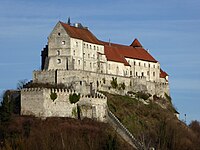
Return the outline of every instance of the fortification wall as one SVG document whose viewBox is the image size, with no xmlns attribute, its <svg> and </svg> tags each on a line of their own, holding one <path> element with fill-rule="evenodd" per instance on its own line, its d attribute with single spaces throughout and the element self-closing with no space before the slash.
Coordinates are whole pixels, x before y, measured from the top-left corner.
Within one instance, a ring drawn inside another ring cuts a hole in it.
<svg viewBox="0 0 200 150">
<path fill-rule="evenodd" d="M 42 89 L 38 89 L 33 88 L 29 89 L 22 89 L 21 92 L 21 115 L 28 115 L 39 116 L 43 116 L 45 115 L 44 108 L 44 97 L 43 99 L 44 91 Z"/>
<path fill-rule="evenodd" d="M 98 93 L 93 96 L 83 96 L 78 103 L 79 106 L 81 110 L 81 118 L 88 117 L 86 118 L 91 118 L 102 122 L 106 122 L 107 120 L 106 115 L 107 117 L 107 97 L 106 97 L 102 94 L 100 93 Z"/>
<path fill-rule="evenodd" d="M 33 71 L 33 82 L 38 83 L 55 83 L 55 79 L 56 73 L 55 75 L 55 70 L 44 70 L 42 71 Z"/>
<path fill-rule="evenodd" d="M 21 92 L 21 114 L 24 115 L 32 115 L 38 117 L 51 117 L 55 116 L 64 117 L 76 117 L 72 115 L 73 108 L 74 109 L 76 109 L 76 105 L 69 102 L 69 94 L 73 92 L 71 91 L 57 89 L 51 90 L 53 89 L 47 89 L 43 88 L 43 89 L 36 88 L 32 88 L 30 89 L 23 89 Z M 53 101 L 50 96 L 52 92 L 57 94 L 57 98 Z"/>
<path fill-rule="evenodd" d="M 75 104 L 71 104 L 69 100 L 69 95 L 74 93 L 75 91 L 70 90 L 66 89 L 53 89 L 41 88 L 31 88 L 27 89 L 23 89 L 21 92 L 21 115 L 32 115 L 38 117 L 69 117 L 74 118 L 78 117 L 77 105 L 79 106 L 80 110 L 80 114 L 81 118 L 86 118 L 84 117 L 95 119 L 99 121 L 106 122 L 107 106 L 107 99 L 103 94 L 99 93 L 97 93 L 93 96 L 86 96 L 82 95 L 79 97 L 81 97 L 79 101 Z M 57 97 L 55 100 L 52 100 L 50 96 L 51 94 L 52 93 L 56 93 Z"/>
<path fill-rule="evenodd" d="M 145 77 L 127 77 L 116 75 L 98 73 L 80 70 L 57 70 L 57 74 L 56 71 L 50 70 L 52 71 L 40 71 L 34 72 L 34 77 L 33 82 L 39 82 L 44 83 L 49 82 L 51 83 L 57 81 L 57 83 L 61 83 L 65 84 L 69 86 L 73 85 L 74 89 L 76 89 L 79 93 L 88 94 L 90 91 L 90 87 L 92 84 L 92 89 L 106 91 L 110 90 L 111 92 L 113 91 L 114 93 L 118 92 L 118 94 L 124 94 L 128 91 L 136 91 L 134 92 L 141 91 L 145 91 L 151 94 L 152 95 L 156 94 L 160 96 L 164 95 L 164 93 L 168 93 L 169 95 L 169 87 L 168 82 L 165 81 L 165 79 L 160 79 L 160 82 L 157 82 L 147 81 Z M 122 83 L 126 84 L 125 85 L 125 90 L 124 92 L 115 90 L 112 90 L 111 86 L 111 82 L 113 78 L 117 78 L 117 81 L 118 85 Z"/>
</svg>

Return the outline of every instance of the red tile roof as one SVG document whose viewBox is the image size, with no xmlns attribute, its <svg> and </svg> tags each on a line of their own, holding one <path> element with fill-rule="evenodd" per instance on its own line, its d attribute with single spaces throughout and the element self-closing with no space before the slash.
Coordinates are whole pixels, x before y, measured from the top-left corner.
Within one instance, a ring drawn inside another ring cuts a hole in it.
<svg viewBox="0 0 200 150">
<path fill-rule="evenodd" d="M 119 53 L 117 48 L 109 45 L 105 45 L 104 49 L 107 60 L 112 61 L 124 63 L 125 66 L 130 66 L 130 65 L 123 56 Z"/>
<path fill-rule="evenodd" d="M 80 28 L 68 25 L 68 24 L 61 22 L 60 22 L 61 24 L 64 28 L 70 37 L 71 37 L 83 40 L 83 41 L 92 43 L 97 44 L 102 44 L 87 28 Z"/>
<path fill-rule="evenodd" d="M 160 70 L 160 78 L 167 78 L 165 77 L 169 75 L 161 69 Z"/>
<path fill-rule="evenodd" d="M 111 47 L 115 47 L 117 49 L 118 53 L 122 55 L 123 57 L 128 58 L 137 59 L 147 61 L 153 62 L 157 62 L 158 61 L 154 59 L 145 49 L 141 47 L 137 47 L 135 48 L 131 46 L 128 46 L 117 44 L 105 42 L 103 42 L 105 46 L 106 45 L 110 45 Z"/>
<path fill-rule="evenodd" d="M 139 39 L 135 39 L 130 46 L 135 47 L 142 47 L 141 43 L 137 40 Z"/>
<path fill-rule="evenodd" d="M 137 39 L 135 39 L 131 45 L 132 46 L 127 46 L 123 45 L 110 43 L 101 41 L 96 38 L 87 28 L 78 28 L 67 24 L 62 22 L 60 22 L 61 24 L 69 35 L 71 37 L 83 40 L 83 41 L 92 43 L 97 44 L 103 45 L 106 47 L 104 48 L 107 59 L 110 60 L 124 63 L 125 65 L 129 65 L 125 59 L 126 58 L 138 59 L 141 60 L 153 62 L 158 62 L 145 50 Z"/>
</svg>

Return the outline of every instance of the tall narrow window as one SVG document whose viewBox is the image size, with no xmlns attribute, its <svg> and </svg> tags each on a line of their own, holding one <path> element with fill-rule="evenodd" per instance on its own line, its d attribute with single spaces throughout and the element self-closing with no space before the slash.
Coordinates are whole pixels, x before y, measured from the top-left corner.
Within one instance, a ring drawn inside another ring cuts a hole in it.
<svg viewBox="0 0 200 150">
<path fill-rule="evenodd" d="M 155 76 L 155 72 L 153 72 L 153 76 Z"/>
<path fill-rule="evenodd" d="M 80 60 L 78 60 L 78 65 L 80 65 Z"/>
<path fill-rule="evenodd" d="M 75 49 L 73 52 L 73 55 L 75 55 Z"/>
<path fill-rule="evenodd" d="M 57 54 L 59 57 L 60 54 L 60 50 L 57 50 Z"/>
</svg>

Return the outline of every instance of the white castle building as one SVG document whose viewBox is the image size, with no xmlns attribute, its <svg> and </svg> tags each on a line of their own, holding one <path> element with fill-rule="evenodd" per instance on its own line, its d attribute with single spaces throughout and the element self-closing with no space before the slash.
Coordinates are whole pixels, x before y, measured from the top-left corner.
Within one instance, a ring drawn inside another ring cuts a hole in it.
<svg viewBox="0 0 200 150">
<path fill-rule="evenodd" d="M 50 34 L 48 38 L 48 43 L 41 53 L 42 59 L 41 66 L 41 70 L 33 71 L 33 83 L 63 84 L 67 90 L 69 89 L 81 94 L 82 96 L 80 104 L 89 104 L 85 101 L 86 95 L 90 94 L 94 96 L 97 91 L 103 91 L 114 92 L 120 94 L 126 94 L 130 91 L 135 92 L 140 92 L 140 91 L 151 94 L 151 95 L 164 96 L 165 93 L 169 95 L 169 91 L 168 76 L 166 72 L 162 71 L 160 64 L 156 59 L 152 57 L 148 51 L 144 49 L 140 43 L 136 38 L 129 46 L 101 41 L 92 34 L 87 27 L 83 27 L 80 23 L 73 24 L 65 23 L 59 21 Z M 56 90 L 58 95 L 58 100 L 49 104 L 49 97 L 50 91 L 46 89 L 31 88 L 33 89 L 26 89 L 22 90 L 22 109 L 21 114 L 32 114 L 38 116 L 64 116 L 71 116 L 72 107 L 67 107 L 70 102 L 65 102 L 69 97 L 69 92 L 65 93 L 66 90 Z M 96 111 L 97 113 L 99 109 L 101 113 L 95 116 L 105 116 L 104 108 L 106 108 L 106 97 L 97 95 L 95 101 L 101 98 L 103 103 L 98 103 L 98 106 L 90 107 Z M 113 87 L 111 83 L 114 79 L 117 83 L 118 87 Z M 35 109 L 31 106 L 36 106 L 40 101 L 40 109 Z M 65 113 L 66 108 L 71 108 Z M 99 120 L 103 120 L 106 118 L 102 118 Z M 68 97 L 63 99 L 63 97 Z"/>
</svg>

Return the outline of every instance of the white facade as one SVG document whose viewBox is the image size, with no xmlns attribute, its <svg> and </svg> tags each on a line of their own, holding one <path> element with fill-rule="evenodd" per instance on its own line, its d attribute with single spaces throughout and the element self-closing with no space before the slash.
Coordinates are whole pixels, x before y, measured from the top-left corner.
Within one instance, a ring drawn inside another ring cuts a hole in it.
<svg viewBox="0 0 200 150">
<path fill-rule="evenodd" d="M 45 69 L 48 70 L 56 69 L 77 70 L 82 70 L 95 72 L 102 73 L 117 75 L 129 77 L 145 77 L 147 81 L 154 81 L 159 82 L 160 78 L 160 66 L 159 62 L 155 62 L 140 60 L 139 59 L 125 58 L 127 62 L 128 62 L 130 66 L 123 65 L 125 63 L 107 60 L 104 50 L 104 46 L 102 42 L 102 44 L 97 44 L 88 42 L 81 39 L 74 38 L 69 36 L 67 32 L 64 28 L 59 22 L 55 27 L 50 35 L 48 39 L 48 43 L 49 47 L 48 52 L 48 59 L 45 60 Z"/>
</svg>

